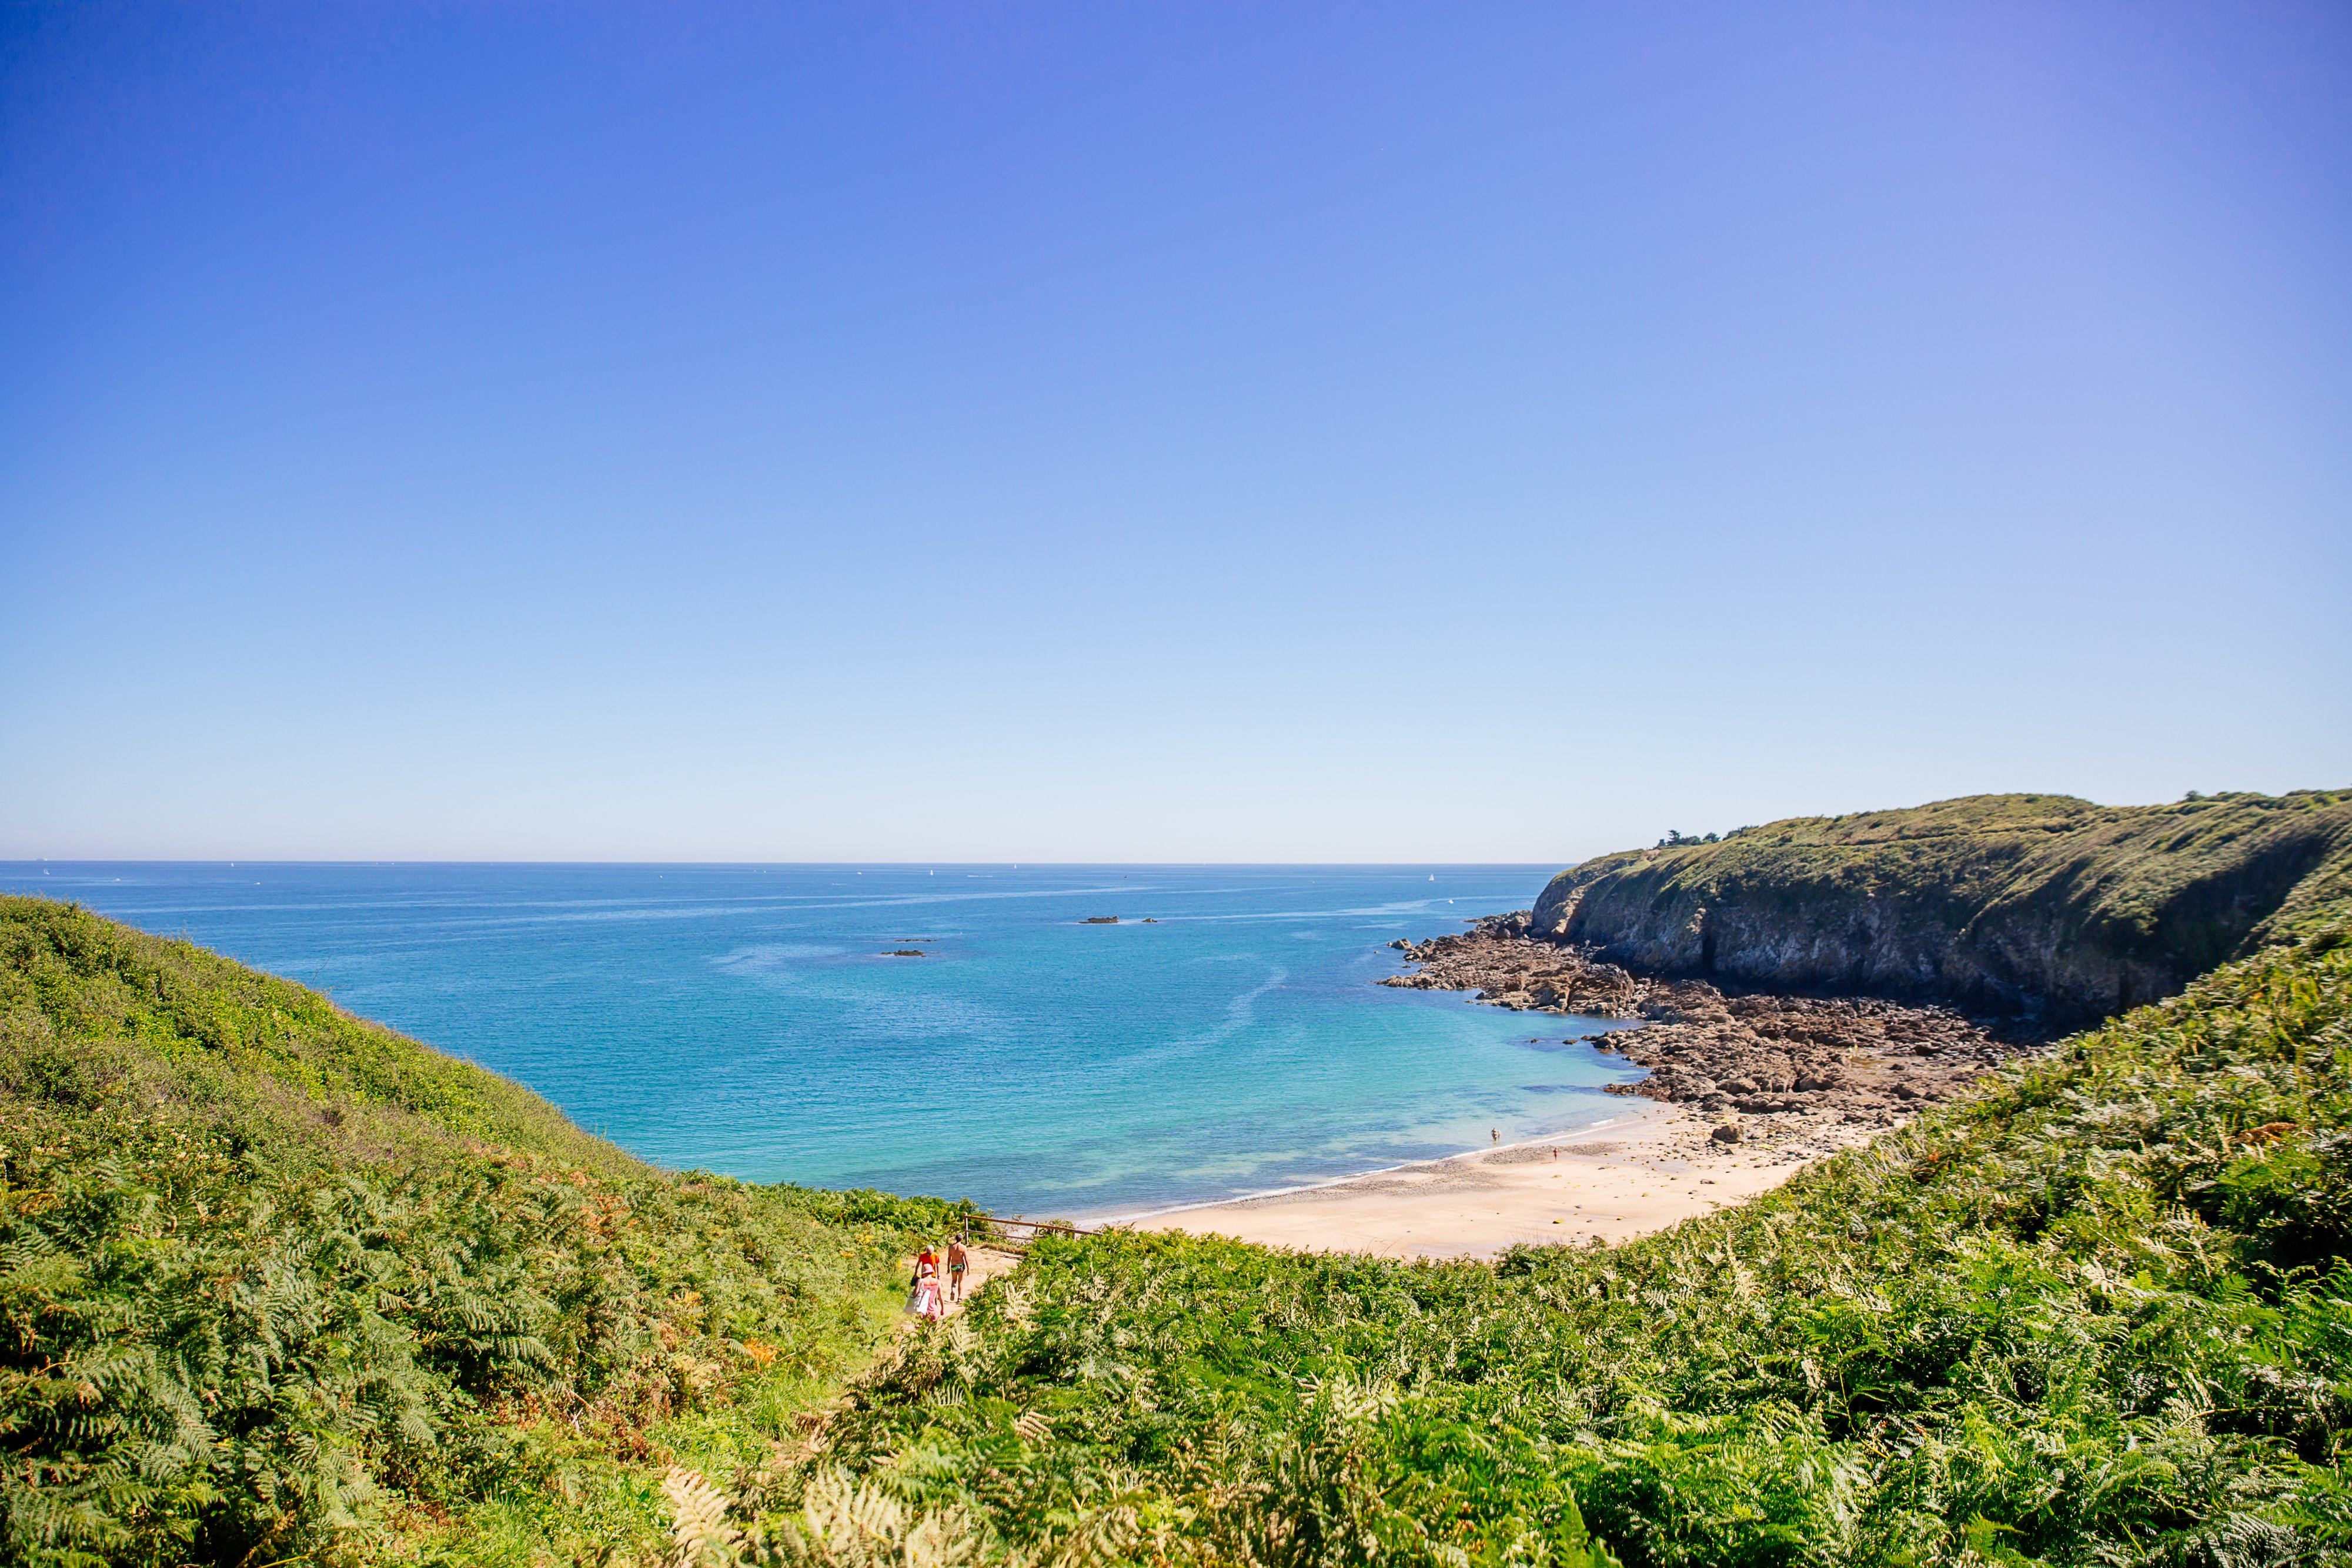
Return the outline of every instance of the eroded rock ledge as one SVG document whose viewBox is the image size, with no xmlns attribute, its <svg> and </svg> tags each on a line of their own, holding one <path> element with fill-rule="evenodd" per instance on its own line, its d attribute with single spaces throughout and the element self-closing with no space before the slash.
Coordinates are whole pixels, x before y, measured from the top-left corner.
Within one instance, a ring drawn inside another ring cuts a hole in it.
<svg viewBox="0 0 2352 1568">
<path fill-rule="evenodd" d="M 1648 978 L 1578 949 L 1532 936 L 1525 912 L 1481 919 L 1470 931 L 1418 943 L 1392 943 L 1419 971 L 1385 977 L 1380 984 L 1408 988 L 1477 990 L 1480 1000 L 1517 1010 L 1643 1020 L 1640 1026 L 1592 1038 L 1594 1046 L 1651 1071 L 1646 1078 L 1612 1092 L 1637 1094 L 1712 1113 L 1745 1139 L 1843 1144 L 1958 1093 L 1983 1071 L 2042 1042 L 2023 1026 L 1973 1019 L 1945 1008 L 1906 1005 L 1876 998 L 1726 993 L 1706 981 Z"/>
</svg>

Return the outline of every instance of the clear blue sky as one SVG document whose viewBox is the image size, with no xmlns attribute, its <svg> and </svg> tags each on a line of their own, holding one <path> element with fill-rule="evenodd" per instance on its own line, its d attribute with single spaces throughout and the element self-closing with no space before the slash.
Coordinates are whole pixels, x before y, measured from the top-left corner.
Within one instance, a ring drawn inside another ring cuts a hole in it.
<svg viewBox="0 0 2352 1568">
<path fill-rule="evenodd" d="M 1022 860 L 1568 860 L 1663 834 L 1996 789 L 2066 790 L 2112 801 L 2352 783 L 2352 7 L 2282 5 L 8 5 L 0 31 L 0 856 Z"/>
</svg>

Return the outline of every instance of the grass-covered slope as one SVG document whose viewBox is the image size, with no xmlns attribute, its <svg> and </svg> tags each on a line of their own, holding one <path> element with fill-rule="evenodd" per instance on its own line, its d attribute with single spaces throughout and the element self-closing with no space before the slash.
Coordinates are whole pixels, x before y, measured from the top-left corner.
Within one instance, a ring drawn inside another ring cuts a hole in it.
<svg viewBox="0 0 2352 1568">
<path fill-rule="evenodd" d="M 1937 999 L 1997 1012 L 2035 1012 L 2063 1026 L 2086 1023 L 2171 994 L 2215 965 L 2273 942 L 2289 923 L 2324 902 L 2352 896 L 2352 791 L 2299 791 L 2278 797 L 2237 793 L 2154 807 L 2116 808 L 2054 795 L 1975 796 L 1907 810 L 1790 820 L 1738 831 L 1718 843 L 1692 842 L 1600 857 L 1554 877 L 1534 907 L 1535 930 L 1600 948 L 1602 956 L 1646 971 L 1789 988 L 1828 988 Z"/>
<path fill-rule="evenodd" d="M 670 1456 L 721 1469 L 771 1448 L 800 1414 L 862 1364 L 888 1325 L 898 1259 L 913 1230 L 947 1223 L 947 1206 L 666 1175 L 586 1134 L 520 1087 L 348 1015 L 317 993 L 58 903 L 0 897 L 0 1562 L 246 1564 L 382 1559 L 522 1563 L 651 1557 L 667 1539 L 660 1478 Z"/>
<path fill-rule="evenodd" d="M 1810 1169 L 1758 1203 L 1615 1249 L 1519 1250 L 1496 1267 L 1290 1255 L 1212 1240 L 1132 1234 L 1042 1244 L 1016 1281 L 925 1340 L 829 1428 L 829 1453 L 794 1472 L 739 1478 L 739 1513 L 770 1511 L 769 1541 L 823 1529 L 848 1540 L 856 1507 L 894 1531 L 1043 1560 L 1266 1563 L 1575 1564 L 1612 1552 L 1631 1564 L 2000 1563 L 2238 1565 L 2339 1563 L 2352 1553 L 2352 1497 L 2340 1472 L 2352 1404 L 2352 917 L 2340 911 L 2310 921 L 2300 942 L 2222 968 L 2176 998 L 2076 1038 L 1874 1146 Z"/>
</svg>

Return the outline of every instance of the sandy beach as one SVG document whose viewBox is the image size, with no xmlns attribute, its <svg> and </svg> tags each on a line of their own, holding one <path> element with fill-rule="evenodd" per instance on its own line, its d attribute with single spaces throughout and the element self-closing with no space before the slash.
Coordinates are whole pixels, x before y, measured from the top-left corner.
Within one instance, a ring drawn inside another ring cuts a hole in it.
<svg viewBox="0 0 2352 1568">
<path fill-rule="evenodd" d="M 1135 1228 L 1211 1234 L 1288 1249 L 1367 1253 L 1392 1257 L 1494 1257 L 1513 1245 L 1625 1240 L 1747 1199 L 1776 1186 L 1825 1148 L 1780 1141 L 1724 1145 L 1708 1136 L 1720 1119 L 1631 1099 L 1623 1115 L 1609 1124 L 1549 1138 L 1398 1168 L 1299 1191 L 1166 1212 L 1132 1221 Z"/>
</svg>

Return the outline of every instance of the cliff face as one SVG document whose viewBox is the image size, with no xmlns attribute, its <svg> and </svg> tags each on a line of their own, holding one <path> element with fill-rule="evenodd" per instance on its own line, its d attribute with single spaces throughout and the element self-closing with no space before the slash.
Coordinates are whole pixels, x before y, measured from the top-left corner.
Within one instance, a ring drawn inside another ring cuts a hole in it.
<svg viewBox="0 0 2352 1568">
<path fill-rule="evenodd" d="M 2115 809 L 2061 795 L 1977 796 L 1895 811 L 1787 821 L 1741 831 L 1718 843 L 1622 852 L 1593 859 L 1552 879 L 1533 910 L 1535 933 L 1598 949 L 1597 956 L 1645 972 L 1790 989 L 1823 988 L 1953 1003 L 1974 1010 L 2037 1016 L 2053 1026 L 2086 1022 L 2175 992 L 2211 967 L 2274 939 L 2301 911 L 2352 893 L 2352 790 L 2230 795 L 2163 806 Z"/>
</svg>

